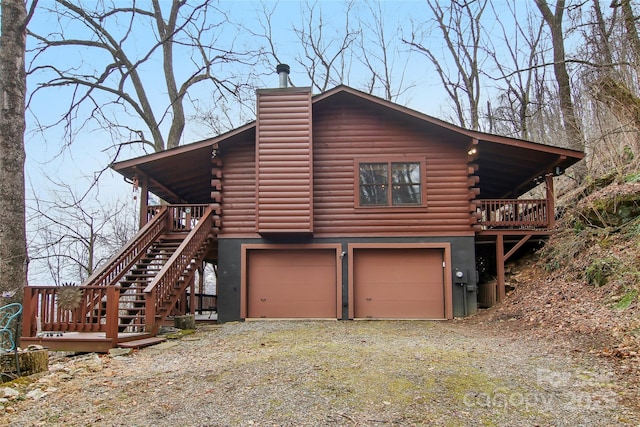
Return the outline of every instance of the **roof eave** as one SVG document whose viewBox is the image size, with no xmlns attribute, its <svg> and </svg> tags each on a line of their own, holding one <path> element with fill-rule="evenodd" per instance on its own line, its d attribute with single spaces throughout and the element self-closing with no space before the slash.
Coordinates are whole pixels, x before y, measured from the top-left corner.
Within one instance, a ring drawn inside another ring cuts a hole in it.
<svg viewBox="0 0 640 427">
<path fill-rule="evenodd" d="M 205 148 L 208 146 L 214 146 L 227 139 L 237 135 L 255 127 L 255 120 L 240 127 L 227 132 L 216 137 L 203 140 L 180 146 L 159 152 L 136 157 L 128 160 L 113 163 L 109 166 L 114 170 L 119 172 L 126 169 L 142 165 L 142 164 L 151 162 L 188 152 Z"/>
</svg>

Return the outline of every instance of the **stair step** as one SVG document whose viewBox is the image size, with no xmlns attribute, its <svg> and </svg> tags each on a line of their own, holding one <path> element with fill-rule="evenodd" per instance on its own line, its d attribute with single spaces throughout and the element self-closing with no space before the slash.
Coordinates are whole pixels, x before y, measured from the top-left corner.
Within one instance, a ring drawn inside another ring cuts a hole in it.
<svg viewBox="0 0 640 427">
<path fill-rule="evenodd" d="M 149 283 L 149 281 L 140 282 L 136 281 L 128 281 L 124 280 L 120 282 L 121 288 L 121 293 L 125 293 L 127 291 L 139 290 L 143 290 Z"/>
<path fill-rule="evenodd" d="M 158 344 L 162 342 L 166 341 L 166 338 L 156 337 L 150 337 L 152 338 L 147 338 L 136 340 L 118 343 L 118 347 L 127 348 L 140 348 Z"/>
</svg>

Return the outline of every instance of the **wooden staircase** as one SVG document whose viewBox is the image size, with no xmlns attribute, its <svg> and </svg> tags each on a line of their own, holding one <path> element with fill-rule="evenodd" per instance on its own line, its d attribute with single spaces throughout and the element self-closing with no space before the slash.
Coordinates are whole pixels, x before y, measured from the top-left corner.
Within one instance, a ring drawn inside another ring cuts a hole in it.
<svg viewBox="0 0 640 427">
<path fill-rule="evenodd" d="M 52 350 L 105 352 L 123 342 L 144 339 L 155 335 L 163 321 L 172 315 L 181 314 L 179 310 L 181 299 L 185 298 L 187 288 L 194 284 L 196 271 L 202 264 L 205 257 L 217 243 L 217 233 L 220 213 L 218 205 L 169 205 L 151 209 L 150 220 L 129 243 L 106 264 L 83 284 L 75 289 L 80 295 L 78 305 L 71 307 L 61 303 L 61 287 L 51 286 L 25 286 L 22 348 L 32 344 L 42 345 Z"/>
<path fill-rule="evenodd" d="M 186 233 L 168 233 L 160 236 L 152 245 L 143 257 L 120 282 L 119 319 L 118 329 L 119 333 L 126 332 L 145 332 L 145 295 L 144 291 L 180 245 L 186 237 Z M 175 288 L 179 290 L 182 286 Z"/>
</svg>

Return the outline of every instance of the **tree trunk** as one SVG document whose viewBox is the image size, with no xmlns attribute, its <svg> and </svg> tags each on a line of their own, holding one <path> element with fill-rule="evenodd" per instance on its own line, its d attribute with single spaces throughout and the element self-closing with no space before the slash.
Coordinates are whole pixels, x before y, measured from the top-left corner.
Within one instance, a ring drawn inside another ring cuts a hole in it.
<svg viewBox="0 0 640 427">
<path fill-rule="evenodd" d="M 0 210 L 2 217 L 0 224 L 0 291 L 4 298 L 0 298 L 0 304 L 21 301 L 26 278 L 28 260 L 26 250 L 25 215 L 25 182 L 24 175 L 25 153 L 24 149 L 26 76 L 25 71 L 26 10 L 25 0 L 1 0 L 1 19 L 2 33 L 0 37 L 0 90 L 2 114 L 0 114 Z"/>
<path fill-rule="evenodd" d="M 558 88 L 558 95 L 565 131 L 568 138 L 569 147 L 578 150 L 584 150 L 585 146 L 585 141 L 582 130 L 575 112 L 571 90 L 571 83 L 566 64 L 563 27 L 562 28 L 565 0 L 558 0 L 555 7 L 555 13 L 551 12 L 546 0 L 535 0 L 540 11 L 551 32 L 554 64 L 553 68 L 556 81 Z M 574 168 L 580 180 L 587 174 L 583 162 Z"/>
<path fill-rule="evenodd" d="M 636 24 L 636 17 L 633 12 L 633 7 L 630 0 L 622 0 L 621 3 L 622 12 L 626 34 L 628 41 L 632 48 L 634 55 L 634 59 L 636 63 L 640 62 L 640 38 L 637 31 Z"/>
</svg>

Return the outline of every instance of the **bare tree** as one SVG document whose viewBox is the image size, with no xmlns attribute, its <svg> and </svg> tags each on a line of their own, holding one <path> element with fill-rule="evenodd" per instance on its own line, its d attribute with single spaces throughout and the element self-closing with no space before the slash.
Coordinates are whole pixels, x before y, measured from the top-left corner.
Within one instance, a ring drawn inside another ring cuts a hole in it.
<svg viewBox="0 0 640 427">
<path fill-rule="evenodd" d="M 338 20 L 326 19 L 319 1 L 307 1 L 301 5 L 301 16 L 300 23 L 293 25 L 292 30 L 301 47 L 301 51 L 296 54 L 295 60 L 305 72 L 314 90 L 324 92 L 332 86 L 343 84 L 348 84 L 352 59 L 353 45 L 359 35 L 358 31 L 351 22 L 351 16 L 354 5 L 354 0 L 347 1 L 340 23 L 336 24 Z M 264 2 L 259 18 L 261 31 L 257 32 L 252 29 L 247 29 L 250 33 L 262 39 L 266 42 L 267 61 L 271 69 L 275 69 L 275 64 L 286 62 L 279 50 L 278 44 L 273 31 L 273 18 L 278 6 L 277 2 L 271 7 Z M 289 75 L 289 83 L 295 87 L 295 82 Z"/>
<path fill-rule="evenodd" d="M 626 32 L 627 39 L 630 44 L 635 57 L 636 61 L 640 62 L 640 37 L 637 28 L 636 23 L 639 17 L 634 14 L 633 7 L 630 0 L 620 0 L 620 4 L 612 3 L 616 7 L 620 7 L 622 11 L 622 16 Z"/>
<path fill-rule="evenodd" d="M 350 51 L 350 47 L 357 37 L 357 30 L 353 29 L 350 19 L 350 15 L 354 4 L 352 0 L 347 2 L 343 16 L 344 22 L 342 29 L 333 29 L 328 25 L 323 13 L 316 0 L 313 4 L 306 2 L 301 13 L 301 23 L 299 27 L 295 27 L 294 31 L 303 48 L 303 54 L 295 60 L 305 69 L 313 87 L 322 92 L 326 91 L 330 85 L 348 83 L 350 59 L 347 55 Z"/>
<path fill-rule="evenodd" d="M 155 152 L 180 145 L 186 122 L 185 101 L 196 86 L 208 83 L 207 89 L 199 87 L 199 92 L 210 90 L 214 99 L 233 99 L 242 101 L 245 92 L 253 89 L 250 76 L 239 68 L 254 65 L 261 51 L 235 47 L 237 28 L 231 24 L 229 16 L 212 0 L 195 2 L 154 0 L 145 8 L 135 1 L 131 6 L 116 2 L 75 3 L 69 0 L 56 0 L 53 4 L 48 2 L 40 11 L 51 16 L 53 24 L 49 33 L 28 32 L 36 40 L 30 72 L 32 81 L 40 80 L 31 96 L 36 96 L 46 89 L 68 89 L 69 101 L 58 122 L 41 124 L 42 127 L 61 125 L 65 127 L 67 143 L 71 143 L 76 132 L 87 128 L 91 124 L 111 132 L 115 143 L 115 158 L 123 147 L 120 142 L 139 143 Z M 155 38 L 146 37 L 151 29 Z"/>
<path fill-rule="evenodd" d="M 544 59 L 540 52 L 542 46 L 543 22 L 528 12 L 523 23 L 522 14 L 518 15 L 517 3 L 508 3 L 509 19 L 506 24 L 509 29 L 504 24 L 503 10 L 497 10 L 494 4 L 490 4 L 497 24 L 502 34 L 503 49 L 490 48 L 488 53 L 494 61 L 498 73 L 495 79 L 499 84 L 498 105 L 492 108 L 489 102 L 489 131 L 527 139 L 531 139 L 530 120 L 535 114 L 539 114 L 545 104 L 544 99 L 536 99 L 535 94 L 544 95 L 545 91 L 535 91 L 535 85 L 544 81 L 544 68 L 539 67 Z M 499 51 L 507 56 L 499 55 Z M 515 31 L 512 30 L 515 22 Z"/>
<path fill-rule="evenodd" d="M 427 0 L 428 5 L 434 17 L 429 21 L 437 27 L 441 34 L 445 48 L 444 52 L 440 53 L 427 43 L 431 35 L 431 29 L 427 28 L 422 24 L 413 27 L 410 37 L 403 37 L 403 41 L 416 51 L 424 55 L 435 68 L 450 99 L 454 104 L 457 120 L 460 125 L 475 130 L 479 130 L 480 94 L 480 78 L 481 70 L 484 60 L 481 40 L 483 33 L 481 19 L 487 4 L 487 0 L 453 1 L 445 3 L 434 0 Z M 448 69 L 448 64 L 453 64 L 453 70 Z"/>
<path fill-rule="evenodd" d="M 585 140 L 576 112 L 572 98 L 571 80 L 569 76 L 565 54 L 563 23 L 563 18 L 565 10 L 565 0 L 558 0 L 555 5 L 554 12 L 551 12 L 546 0 L 535 0 L 536 4 L 542 15 L 549 29 L 551 36 L 553 51 L 553 66 L 555 78 L 558 88 L 558 95 L 564 126 L 569 142 L 569 147 L 581 150 L 585 148 Z"/>
<path fill-rule="evenodd" d="M 640 40 L 635 22 L 638 18 L 634 14 L 629 0 L 624 0 L 617 4 L 613 4 L 614 11 L 620 13 L 621 17 L 620 30 L 613 32 L 618 23 L 615 19 L 618 13 L 612 15 L 609 26 L 601 11 L 599 4 L 594 3 L 593 9 L 596 21 L 592 33 L 596 34 L 591 38 L 596 40 L 588 45 L 594 50 L 600 52 L 604 57 L 603 67 L 598 68 L 595 81 L 591 85 L 595 98 L 606 105 L 622 124 L 628 124 L 636 130 L 640 130 L 640 98 L 637 94 L 638 85 L 637 78 L 640 68 Z M 612 47 L 616 42 L 612 39 L 614 35 L 618 36 L 617 46 L 628 46 L 625 53 L 621 47 L 615 50 L 619 58 L 615 58 Z"/>
<path fill-rule="evenodd" d="M 71 281 L 83 282 L 93 273 L 94 269 L 110 258 L 112 254 L 124 245 L 136 233 L 137 216 L 133 204 L 122 200 L 106 203 L 93 187 L 88 196 L 83 192 L 79 193 L 68 184 L 51 182 L 52 189 L 46 198 L 35 193 L 30 203 L 28 219 L 31 229 L 29 246 L 34 273 L 40 279 L 46 277 L 58 285 Z"/>
<path fill-rule="evenodd" d="M 578 83 L 583 85 L 581 92 L 585 94 L 584 99 L 589 105 L 584 116 L 586 140 L 591 142 L 590 147 L 593 154 L 590 162 L 598 174 L 615 170 L 622 174 L 634 167 L 632 160 L 640 154 L 640 139 L 637 135 L 640 128 L 640 99 L 637 95 L 638 91 L 638 72 L 637 31 L 635 24 L 629 25 L 634 18 L 630 2 L 612 2 L 610 8 L 604 10 L 599 1 L 595 0 L 590 5 L 589 21 L 581 27 L 584 42 L 579 51 L 582 56 L 589 59 L 594 66 L 582 70 Z"/>
<path fill-rule="evenodd" d="M 24 147 L 26 74 L 25 72 L 26 28 L 36 3 L 32 4 L 28 15 L 25 0 L 4 0 L 0 3 L 1 23 L 2 32 L 0 36 L 0 94 L 2 98 L 0 121 L 0 211 L 4 217 L 0 224 L 0 291 L 5 302 L 16 302 L 22 300 L 23 288 L 26 284 L 28 263 L 25 224 L 25 179 L 24 175 L 25 155 Z"/>
<path fill-rule="evenodd" d="M 397 102 L 398 98 L 415 85 L 405 82 L 407 68 L 409 64 L 409 56 L 402 57 L 396 42 L 400 38 L 399 29 L 390 30 L 385 18 L 387 15 L 380 0 L 373 0 L 366 3 L 368 13 L 360 15 L 360 28 L 358 40 L 359 61 L 363 63 L 370 77 L 366 86 L 367 92 L 371 94 L 381 93 L 381 97 L 389 101 Z"/>
</svg>

